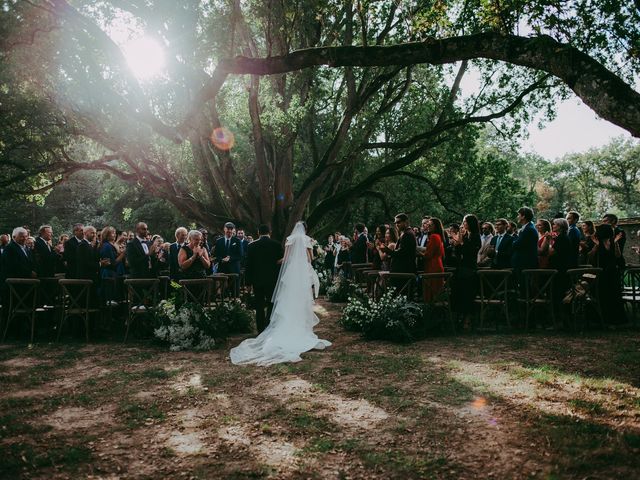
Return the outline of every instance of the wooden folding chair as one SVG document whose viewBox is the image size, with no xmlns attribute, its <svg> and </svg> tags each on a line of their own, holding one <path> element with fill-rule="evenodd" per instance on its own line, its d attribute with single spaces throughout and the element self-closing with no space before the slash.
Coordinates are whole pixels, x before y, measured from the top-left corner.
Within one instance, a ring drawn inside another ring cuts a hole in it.
<svg viewBox="0 0 640 480">
<path fill-rule="evenodd" d="M 226 274 L 218 273 L 210 276 L 211 282 L 212 280 L 211 289 L 210 300 L 215 303 L 220 303 L 224 302 L 228 286 L 229 278 Z"/>
<path fill-rule="evenodd" d="M 85 340 L 89 343 L 89 315 L 99 312 L 99 309 L 90 307 L 90 301 L 92 292 L 93 284 L 92 280 L 80 279 L 62 279 L 58 281 L 61 288 L 61 318 L 57 337 L 57 341 L 59 341 L 62 329 L 65 322 L 69 317 L 77 316 L 83 319 L 85 327 Z"/>
<path fill-rule="evenodd" d="M 553 299 L 553 284 L 554 278 L 558 272 L 552 269 L 526 269 L 522 271 L 522 276 L 525 286 L 525 297 L 517 299 L 525 308 L 525 328 L 528 329 L 530 317 L 531 313 L 538 307 L 543 307 L 550 312 L 553 325 L 556 327 L 556 323 Z"/>
<path fill-rule="evenodd" d="M 453 273 L 451 272 L 445 272 L 441 273 L 434 273 L 420 274 L 419 276 L 421 281 L 423 296 L 424 300 L 426 291 L 431 288 L 431 287 L 434 282 L 438 282 L 438 290 L 437 294 L 431 296 L 431 300 L 427 304 L 434 309 L 442 309 L 446 311 L 450 327 L 453 333 L 455 334 L 455 323 L 453 318 L 453 314 L 451 302 L 452 283 Z"/>
<path fill-rule="evenodd" d="M 567 270 L 567 274 L 570 280 L 570 289 L 565 300 L 569 300 L 573 325 L 574 329 L 577 325 L 579 315 L 583 318 L 582 327 L 586 322 L 586 311 L 585 307 L 589 305 L 593 306 L 599 320 L 601 328 L 604 326 L 604 321 L 600 303 L 599 292 L 599 279 L 603 269 L 599 268 L 590 267 L 588 268 L 580 268 Z"/>
<path fill-rule="evenodd" d="M 9 278 L 5 280 L 9 289 L 9 304 L 7 316 L 7 321 L 3 336 L 3 341 L 5 340 L 11 321 L 17 316 L 22 315 L 30 318 L 31 324 L 31 328 L 30 343 L 33 343 L 35 326 L 35 317 L 37 313 L 46 311 L 42 308 L 37 308 L 38 289 L 40 284 L 39 279 Z"/>
<path fill-rule="evenodd" d="M 396 288 L 396 295 L 405 295 L 410 301 L 414 300 L 417 284 L 417 278 L 415 274 L 411 273 L 402 273 L 380 272 L 382 295 L 390 288 Z"/>
<path fill-rule="evenodd" d="M 510 282 L 512 274 L 512 270 L 495 270 L 479 269 L 477 273 L 479 281 L 479 295 L 474 302 L 480 305 L 480 328 L 482 328 L 486 313 L 493 307 L 499 307 L 505 316 L 508 328 L 511 327 L 509 312 L 509 300 Z M 496 331 L 499 325 L 496 318 Z"/>
<path fill-rule="evenodd" d="M 202 279 L 184 279 L 179 281 L 183 295 L 183 301 L 186 303 L 195 303 L 205 308 L 211 306 L 211 289 L 213 282 L 211 278 L 206 278 Z"/>
<path fill-rule="evenodd" d="M 156 278 L 152 279 L 126 279 L 124 282 L 127 289 L 127 317 L 126 330 L 124 340 L 126 342 L 131 325 L 136 317 L 141 316 L 146 316 L 151 315 L 157 305 L 159 286 L 159 280 Z"/>
</svg>

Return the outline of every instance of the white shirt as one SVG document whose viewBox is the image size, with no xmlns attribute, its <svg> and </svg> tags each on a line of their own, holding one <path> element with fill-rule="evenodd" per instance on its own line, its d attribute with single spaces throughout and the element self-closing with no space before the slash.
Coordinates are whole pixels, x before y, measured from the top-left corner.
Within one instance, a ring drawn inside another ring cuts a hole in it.
<svg viewBox="0 0 640 480">
<path fill-rule="evenodd" d="M 148 246 L 146 242 L 143 238 L 137 236 L 136 238 L 139 240 L 142 246 L 145 255 L 149 255 L 149 250 Z"/>
</svg>

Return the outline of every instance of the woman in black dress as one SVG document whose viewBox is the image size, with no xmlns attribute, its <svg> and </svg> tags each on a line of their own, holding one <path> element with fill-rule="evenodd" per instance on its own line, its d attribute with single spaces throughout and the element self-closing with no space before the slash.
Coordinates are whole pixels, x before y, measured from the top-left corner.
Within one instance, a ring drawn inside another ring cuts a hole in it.
<svg viewBox="0 0 640 480">
<path fill-rule="evenodd" d="M 196 279 L 205 278 L 207 270 L 210 268 L 211 262 L 206 248 L 201 244 L 202 240 L 202 233 L 197 230 L 191 230 L 188 234 L 187 243 L 181 247 L 178 256 L 178 263 L 182 272 L 182 279 Z"/>
<path fill-rule="evenodd" d="M 619 259 L 622 255 L 619 243 L 622 234 L 615 235 L 613 227 L 607 224 L 602 224 L 597 226 L 595 234 L 592 238 L 594 245 L 589 254 L 591 264 L 602 269 L 598 282 L 599 298 L 603 318 L 614 324 L 626 324 L 626 314 L 623 306 L 619 266 Z"/>
<path fill-rule="evenodd" d="M 548 232 L 544 235 L 553 237 L 553 242 L 551 247 L 549 247 L 549 267 L 558 271 L 553 281 L 554 308 L 559 311 L 566 293 L 570 286 L 570 280 L 567 275 L 567 271 L 571 262 L 572 249 L 571 242 L 568 236 L 569 225 L 566 219 L 562 218 L 557 218 L 552 221 L 552 233 Z"/>
<path fill-rule="evenodd" d="M 453 289 L 453 306 L 459 313 L 463 315 L 463 328 L 467 331 L 470 327 L 476 293 L 478 285 L 477 272 L 477 256 L 481 243 L 478 219 L 475 215 L 469 214 L 464 217 L 463 225 L 457 234 L 452 234 L 452 243 L 454 246 L 455 256 L 458 260 L 457 267 L 455 274 Z"/>
</svg>

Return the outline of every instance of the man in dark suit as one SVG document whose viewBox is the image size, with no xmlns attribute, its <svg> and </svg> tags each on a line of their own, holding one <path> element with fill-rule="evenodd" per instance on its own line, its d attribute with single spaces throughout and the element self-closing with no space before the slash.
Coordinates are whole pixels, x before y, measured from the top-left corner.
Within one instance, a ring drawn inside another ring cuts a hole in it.
<svg viewBox="0 0 640 480">
<path fill-rule="evenodd" d="M 176 242 L 172 243 L 169 247 L 169 262 L 170 276 L 171 280 L 179 281 L 182 277 L 181 271 L 179 267 L 178 260 L 178 255 L 181 247 L 185 242 L 187 238 L 188 232 L 185 227 L 179 227 L 175 232 L 175 236 Z"/>
<path fill-rule="evenodd" d="M 398 240 L 394 249 L 391 253 L 391 264 L 390 271 L 393 273 L 416 273 L 416 257 L 417 245 L 415 235 L 412 228 L 409 225 L 409 220 L 407 214 L 401 213 L 395 216 L 395 223 L 398 235 Z"/>
<path fill-rule="evenodd" d="M 244 229 L 239 229 L 238 228 L 236 237 L 237 236 L 241 243 L 241 265 L 244 265 L 246 263 L 246 259 L 248 252 L 247 247 L 248 249 L 249 242 L 246 237 Z"/>
<path fill-rule="evenodd" d="M 365 225 L 362 223 L 355 223 L 354 233 L 356 238 L 351 249 L 351 260 L 352 264 L 358 264 L 367 263 L 368 239 L 365 230 Z"/>
<path fill-rule="evenodd" d="M 157 247 L 157 243 L 149 244 L 147 239 L 148 233 L 148 229 L 147 224 L 143 222 L 139 222 L 136 226 L 136 236 L 127 243 L 126 252 L 126 256 L 129 267 L 130 276 L 135 279 L 152 278 L 152 274 L 151 255 L 154 254 Z"/>
<path fill-rule="evenodd" d="M 52 227 L 48 225 L 42 225 L 39 230 L 39 236 L 36 238 L 34 247 L 36 270 L 39 278 L 51 278 L 55 275 L 59 257 L 59 253 L 51 246 L 51 242 L 53 235 Z"/>
<path fill-rule="evenodd" d="M 623 229 L 618 226 L 618 217 L 614 214 L 608 213 L 603 216 L 602 221 L 603 224 L 607 224 L 612 226 L 614 230 L 614 238 L 619 236 L 619 240 L 617 242 L 620 249 L 621 255 L 617 260 L 619 268 L 625 268 L 626 262 L 624 256 L 624 249 L 626 242 L 626 233 Z"/>
<path fill-rule="evenodd" d="M 490 246 L 488 254 L 491 259 L 491 267 L 495 269 L 507 269 L 511 267 L 512 248 L 514 239 L 512 235 L 508 234 L 507 229 L 509 225 L 508 220 L 501 218 L 496 221 L 495 226 L 495 233 L 490 242 Z"/>
<path fill-rule="evenodd" d="M 235 273 L 239 274 L 241 269 L 241 249 L 240 240 L 235 236 L 232 235 L 235 228 L 234 223 L 228 222 L 224 225 L 224 235 L 217 240 L 215 244 L 215 260 L 218 265 L 218 273 Z"/>
<path fill-rule="evenodd" d="M 76 265 L 77 253 L 77 248 L 79 244 L 84 238 L 83 233 L 84 225 L 79 223 L 73 226 L 73 236 L 64 243 L 64 249 L 63 258 L 66 269 L 66 278 L 75 278 L 77 269 Z"/>
<path fill-rule="evenodd" d="M 79 279 L 92 280 L 94 283 L 94 287 L 97 286 L 99 275 L 100 260 L 96 242 L 96 228 L 87 225 L 84 229 L 84 238 L 77 247 L 76 260 L 76 273 L 75 278 Z"/>
<path fill-rule="evenodd" d="M 513 240 L 512 248 L 511 265 L 517 276 L 523 269 L 534 269 L 538 267 L 538 234 L 532 221 L 534 216 L 532 208 L 527 207 L 521 207 L 518 212 L 518 222 L 521 226 L 518 237 Z"/>
<path fill-rule="evenodd" d="M 259 239 L 248 245 L 247 252 L 247 259 L 245 275 L 247 282 L 253 286 L 254 299 L 256 312 L 256 322 L 258 333 L 262 332 L 268 325 L 273 305 L 271 301 L 278 277 L 281 259 L 283 258 L 283 249 L 280 243 L 270 238 L 270 228 L 266 225 L 260 225 L 259 230 Z"/>
<path fill-rule="evenodd" d="M 3 276 L 2 281 L 4 288 L 4 280 L 7 278 L 36 278 L 37 276 L 35 265 L 31 253 L 25 244 L 28 237 L 28 231 L 22 227 L 18 227 L 13 230 L 12 236 L 13 240 L 5 247 L 2 256 L 2 262 L 3 266 L 2 271 Z"/>
</svg>

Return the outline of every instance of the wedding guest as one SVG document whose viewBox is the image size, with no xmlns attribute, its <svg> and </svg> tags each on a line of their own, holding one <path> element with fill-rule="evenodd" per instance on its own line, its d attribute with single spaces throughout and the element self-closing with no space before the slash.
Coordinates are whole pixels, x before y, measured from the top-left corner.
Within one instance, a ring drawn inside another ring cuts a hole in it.
<svg viewBox="0 0 640 480">
<path fill-rule="evenodd" d="M 148 230 L 147 224 L 143 222 L 139 222 L 136 226 L 136 233 L 135 238 L 127 243 L 126 252 L 126 257 L 131 278 L 138 279 L 149 278 L 153 278 L 151 260 L 151 256 L 155 254 L 156 244 L 150 244 L 147 240 Z"/>
<path fill-rule="evenodd" d="M 242 264 L 244 265 L 246 258 L 248 245 L 249 243 L 245 236 L 245 232 L 244 229 L 238 229 L 236 235 L 239 240 L 240 240 L 241 250 Z"/>
<path fill-rule="evenodd" d="M 427 227 L 428 241 L 424 255 L 424 269 L 425 273 L 440 273 L 444 272 L 444 267 L 443 263 L 444 255 L 444 241 L 443 243 L 444 234 L 441 221 L 437 218 L 430 218 L 427 222 Z M 444 279 L 433 279 L 426 282 L 423 286 L 423 296 L 426 303 L 430 302 L 439 296 L 442 290 L 444 283 Z"/>
<path fill-rule="evenodd" d="M 234 273 L 239 274 L 241 270 L 241 250 L 240 241 L 237 237 L 233 236 L 233 231 L 235 230 L 235 226 L 231 221 L 224 224 L 224 235 L 216 241 L 214 251 L 215 261 L 218 265 L 218 273 Z"/>
<path fill-rule="evenodd" d="M 416 252 L 417 246 L 414 231 L 409 224 L 409 218 L 405 213 L 400 213 L 395 216 L 394 222 L 396 227 L 398 238 L 394 250 L 390 252 L 391 258 L 391 266 L 390 271 L 393 273 L 416 273 Z"/>
<path fill-rule="evenodd" d="M 537 244 L 538 252 L 538 268 L 542 269 L 546 269 L 550 268 L 549 263 L 549 251 L 553 241 L 553 237 L 551 234 L 551 223 L 545 219 L 538 219 L 536 223 L 536 229 L 538 233 L 538 240 Z"/>
<path fill-rule="evenodd" d="M 515 238 L 517 238 L 519 229 L 516 223 L 512 221 L 510 221 L 509 224 L 509 228 L 507 232 L 507 233 Z"/>
<path fill-rule="evenodd" d="M 35 238 L 31 236 L 29 236 L 26 241 L 25 244 L 28 249 L 32 252 L 34 251 L 35 243 Z"/>
<path fill-rule="evenodd" d="M 22 227 L 16 227 L 12 233 L 12 240 L 4 249 L 2 256 L 2 265 L 3 263 L 2 273 L 4 277 L 1 283 L 2 287 L 5 287 L 4 279 L 9 278 L 36 278 L 37 275 L 32 253 L 26 247 L 26 241 L 28 237 L 28 231 Z"/>
<path fill-rule="evenodd" d="M 188 234 L 188 230 L 184 227 L 178 227 L 175 232 L 175 237 L 176 241 L 170 245 L 169 250 L 169 264 L 170 278 L 175 281 L 179 281 L 182 277 L 178 261 L 178 256 L 180 249 L 185 242 L 187 238 Z"/>
<path fill-rule="evenodd" d="M 455 254 L 458 259 L 458 266 L 455 273 L 454 291 L 453 292 L 454 299 L 453 303 L 457 311 L 463 315 L 463 329 L 467 331 L 470 327 L 471 316 L 473 312 L 474 300 L 478 286 L 477 281 L 477 255 L 481 245 L 479 225 L 476 215 L 468 214 L 463 218 L 463 225 L 458 234 L 452 235 L 452 243 L 454 244 Z"/>
<path fill-rule="evenodd" d="M 381 260 L 380 271 L 390 271 L 391 265 L 391 257 L 390 253 L 395 249 L 397 239 L 395 229 L 387 228 L 385 233 L 384 242 L 379 242 L 376 246 L 377 251 Z"/>
<path fill-rule="evenodd" d="M 513 243 L 511 264 L 518 281 L 522 280 L 519 277 L 521 271 L 525 269 L 534 269 L 538 268 L 538 234 L 532 220 L 534 215 L 533 210 L 528 207 L 523 207 L 518 210 L 518 223 L 522 226 Z"/>
<path fill-rule="evenodd" d="M 150 255 L 152 276 L 154 277 L 159 276 L 161 271 L 168 269 L 168 262 L 167 253 L 163 250 L 164 239 L 159 235 L 156 234 L 152 236 L 151 245 L 155 247 L 155 254 Z"/>
<path fill-rule="evenodd" d="M 118 297 L 117 292 L 118 285 L 117 278 L 122 275 L 118 272 L 123 272 L 122 265 L 124 261 L 126 253 L 125 249 L 116 246 L 116 229 L 110 226 L 106 226 L 101 232 L 101 240 L 99 248 L 100 268 L 99 274 L 100 282 L 99 294 L 102 302 L 107 303 L 116 301 Z"/>
<path fill-rule="evenodd" d="M 592 249 L 594 247 L 593 236 L 595 233 L 595 227 L 593 221 L 584 221 L 582 224 L 582 232 L 583 240 L 580 241 L 579 260 L 579 265 L 586 265 L 590 263 L 589 258 L 589 253 Z"/>
<path fill-rule="evenodd" d="M 4 234 L 0 235 L 0 256 L 4 250 L 5 247 L 9 244 L 10 240 L 10 236 L 7 234 Z"/>
<path fill-rule="evenodd" d="M 507 220 L 503 218 L 496 220 L 495 226 L 496 234 L 491 240 L 489 254 L 491 261 L 491 267 L 495 269 L 507 269 L 511 267 L 511 261 L 512 249 L 514 238 L 507 231 L 509 224 Z"/>
<path fill-rule="evenodd" d="M 50 278 L 55 276 L 58 260 L 60 255 L 58 250 L 51 244 L 53 236 L 52 226 L 48 225 L 44 225 L 39 228 L 39 235 L 35 241 L 34 252 L 34 259 L 38 276 L 42 278 Z"/>
<path fill-rule="evenodd" d="M 78 223 L 73 226 L 73 236 L 64 243 L 63 252 L 63 258 L 66 269 L 66 278 L 75 278 L 77 270 L 76 262 L 77 256 L 77 248 L 84 237 L 84 226 L 82 223 Z"/>
<path fill-rule="evenodd" d="M 206 248 L 202 243 L 203 234 L 197 230 L 191 230 L 187 236 L 187 243 L 181 246 L 178 256 L 178 262 L 184 279 L 192 279 L 205 278 L 207 271 L 211 264 L 209 256 Z"/>
<path fill-rule="evenodd" d="M 421 222 L 421 226 L 419 234 L 417 237 L 417 243 L 418 247 L 426 248 L 428 240 L 428 226 L 430 217 L 424 215 Z"/>
<path fill-rule="evenodd" d="M 612 225 L 604 223 L 596 227 L 596 232 L 592 239 L 595 245 L 589 253 L 592 265 L 602 269 L 598 281 L 599 299 L 604 319 L 614 324 L 626 324 L 626 315 L 622 299 L 622 285 L 620 281 L 619 260 L 622 256 L 620 242 L 624 235 L 618 231 L 617 235 Z"/>
<path fill-rule="evenodd" d="M 341 239 L 340 246 L 336 260 L 337 273 L 344 277 L 349 278 L 351 277 L 351 270 L 350 266 L 352 262 L 351 257 L 351 241 L 347 237 L 343 236 Z"/>
<path fill-rule="evenodd" d="M 333 273 L 336 254 L 336 247 L 334 241 L 334 236 L 330 234 L 327 240 L 327 244 L 323 248 L 325 253 L 324 264 L 325 269 L 329 270 Z"/>
<path fill-rule="evenodd" d="M 565 216 L 569 226 L 568 235 L 571 245 L 571 250 L 569 268 L 577 268 L 579 261 L 579 256 L 580 244 L 582 237 L 581 232 L 577 225 L 580 218 L 579 212 L 571 211 Z"/>
<path fill-rule="evenodd" d="M 481 235 L 481 246 L 477 256 L 477 260 L 478 266 L 489 266 L 491 262 L 491 259 L 488 254 L 491 245 L 491 241 L 494 235 L 495 230 L 493 224 L 489 222 L 485 222 L 482 224 Z"/>
<path fill-rule="evenodd" d="M 456 268 L 458 264 L 458 260 L 455 254 L 455 247 L 452 241 L 453 236 L 459 234 L 460 225 L 456 223 L 452 223 L 449 227 L 445 233 L 447 237 L 445 241 L 445 266 L 451 268 Z"/>
<path fill-rule="evenodd" d="M 99 251 L 97 247 L 97 233 L 95 227 L 91 226 L 85 226 L 83 230 L 83 239 L 78 245 L 76 253 L 76 274 L 74 278 L 91 280 L 94 282 L 94 286 L 97 287 L 99 276 L 100 266 L 107 263 L 100 260 Z"/>
<path fill-rule="evenodd" d="M 367 260 L 368 241 L 367 236 L 365 230 L 365 225 L 362 223 L 356 223 L 354 229 L 354 236 L 355 240 L 351 248 L 351 260 L 352 264 L 358 264 L 367 263 L 368 259 Z"/>
<path fill-rule="evenodd" d="M 558 271 L 554 279 L 553 285 L 554 295 L 554 300 L 556 304 L 556 308 L 559 308 L 566 292 L 570 286 L 570 281 L 566 273 L 569 268 L 572 268 L 571 264 L 573 261 L 573 246 L 568 235 L 569 228 L 569 224 L 567 220 L 563 218 L 557 218 L 552 221 L 552 233 L 546 233 L 547 236 L 553 236 L 553 243 L 549 250 L 549 267 Z"/>
<path fill-rule="evenodd" d="M 618 243 L 620 250 L 620 255 L 617 259 L 618 265 L 621 269 L 625 266 L 624 252 L 624 248 L 626 244 L 626 234 L 624 230 L 618 226 L 618 218 L 615 214 L 607 213 L 602 218 L 602 223 L 605 224 L 611 225 L 614 230 L 614 237 L 619 237 Z"/>
</svg>

